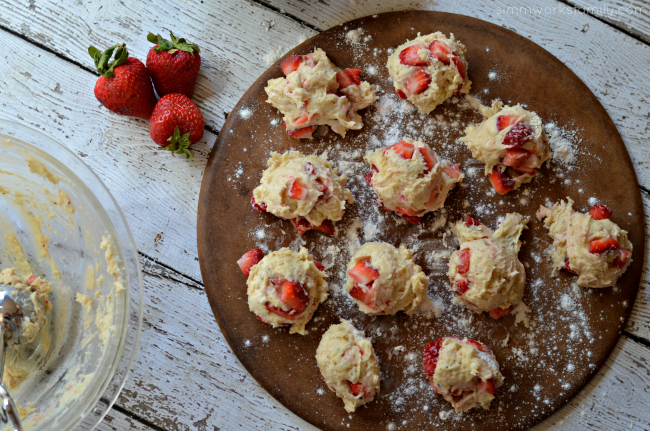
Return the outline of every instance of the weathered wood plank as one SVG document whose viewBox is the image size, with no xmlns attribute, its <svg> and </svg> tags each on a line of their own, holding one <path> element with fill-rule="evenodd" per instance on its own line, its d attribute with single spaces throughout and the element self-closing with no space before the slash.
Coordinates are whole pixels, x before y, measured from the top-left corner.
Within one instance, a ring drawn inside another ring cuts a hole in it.
<svg viewBox="0 0 650 431">
<path fill-rule="evenodd" d="M 645 41 L 650 43 L 650 6 L 647 1 L 641 0 L 618 0 L 614 1 L 608 0 L 570 0 L 569 3 L 573 4 L 579 11 L 583 11 L 606 21 L 616 27 L 621 28 Z"/>
<path fill-rule="evenodd" d="M 155 429 L 148 426 L 114 409 L 112 409 L 105 417 L 101 423 L 95 429 L 98 431 L 123 431 L 127 430 L 132 431 L 151 431 Z"/>
</svg>

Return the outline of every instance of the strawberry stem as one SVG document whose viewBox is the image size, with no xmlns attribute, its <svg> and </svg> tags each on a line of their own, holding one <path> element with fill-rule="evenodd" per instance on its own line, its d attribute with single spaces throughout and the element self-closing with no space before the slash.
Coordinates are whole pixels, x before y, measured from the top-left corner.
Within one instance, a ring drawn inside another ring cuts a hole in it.
<svg viewBox="0 0 650 431">
<path fill-rule="evenodd" d="M 172 136 L 167 139 L 170 143 L 170 144 L 164 147 L 160 147 L 159 149 L 169 151 L 173 154 L 185 154 L 187 160 L 188 159 L 194 156 L 194 152 L 189 148 L 193 143 L 189 140 L 190 132 L 186 133 L 181 136 L 180 131 L 178 127 L 176 127 Z"/>
<path fill-rule="evenodd" d="M 106 77 L 112 78 L 114 75 L 114 68 L 128 60 L 128 52 L 124 43 L 121 45 L 113 45 L 103 52 L 93 46 L 88 47 L 88 52 L 94 61 L 97 72 Z M 113 55 L 114 61 L 109 61 Z"/>
<path fill-rule="evenodd" d="M 156 54 L 162 51 L 169 51 L 171 55 L 178 50 L 184 51 L 194 55 L 194 52 L 200 53 L 200 48 L 195 44 L 187 42 L 184 38 L 177 38 L 170 32 L 171 41 L 165 39 L 160 35 L 155 35 L 152 33 L 147 34 L 147 40 L 150 42 L 158 45 L 155 49 Z"/>
</svg>

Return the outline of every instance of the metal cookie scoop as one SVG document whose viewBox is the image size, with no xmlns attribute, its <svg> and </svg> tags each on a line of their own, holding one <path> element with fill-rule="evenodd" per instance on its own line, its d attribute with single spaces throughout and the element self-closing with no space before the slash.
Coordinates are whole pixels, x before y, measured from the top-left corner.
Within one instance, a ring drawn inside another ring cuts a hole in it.
<svg viewBox="0 0 650 431">
<path fill-rule="evenodd" d="M 39 318 L 34 301 L 28 293 L 6 284 L 0 284 L 0 379 L 4 372 L 5 352 L 6 346 L 19 345 L 33 341 L 34 337 L 42 328 L 43 319 Z M 23 431 L 18 410 L 13 400 L 0 381 L 0 399 L 2 403 L 0 407 L 0 421 L 4 424 L 12 424 L 15 431 Z M 23 326 L 23 322 L 28 322 L 29 329 L 27 335 Z"/>
</svg>

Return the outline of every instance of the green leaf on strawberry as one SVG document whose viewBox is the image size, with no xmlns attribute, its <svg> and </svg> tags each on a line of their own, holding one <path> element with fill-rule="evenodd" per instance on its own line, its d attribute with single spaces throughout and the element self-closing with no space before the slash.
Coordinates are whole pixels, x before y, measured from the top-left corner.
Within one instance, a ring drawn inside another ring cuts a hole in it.
<svg viewBox="0 0 650 431">
<path fill-rule="evenodd" d="M 103 76 L 111 78 L 114 76 L 114 68 L 126 62 L 128 58 L 128 52 L 124 43 L 121 45 L 113 45 L 103 52 L 93 46 L 88 47 L 88 52 L 93 59 L 98 73 Z M 112 56 L 114 61 L 110 61 Z"/>
<path fill-rule="evenodd" d="M 178 50 L 184 51 L 194 55 L 194 52 L 200 53 L 200 48 L 195 44 L 187 42 L 184 38 L 177 38 L 170 32 L 171 41 L 165 39 L 160 35 L 155 35 L 152 33 L 148 33 L 147 40 L 159 46 L 154 49 L 156 53 L 163 51 L 169 51 L 171 55 Z"/>
<path fill-rule="evenodd" d="M 160 147 L 159 150 L 164 150 L 172 152 L 172 154 L 185 154 L 187 160 L 188 159 L 194 156 L 194 152 L 189 147 L 193 144 L 189 139 L 191 132 L 184 133 L 181 137 L 179 127 L 176 127 L 172 136 L 166 140 L 170 142 L 170 144 L 164 147 Z"/>
</svg>

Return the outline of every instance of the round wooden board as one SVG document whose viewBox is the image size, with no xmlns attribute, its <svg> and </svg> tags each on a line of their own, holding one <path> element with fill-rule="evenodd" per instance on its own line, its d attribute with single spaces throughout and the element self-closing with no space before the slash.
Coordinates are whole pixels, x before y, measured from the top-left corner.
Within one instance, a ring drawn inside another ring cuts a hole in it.
<svg viewBox="0 0 650 431">
<path fill-rule="evenodd" d="M 499 26 L 465 16 L 435 12 L 413 11 L 381 14 L 356 20 L 323 32 L 290 51 L 287 55 L 305 54 L 320 46 L 338 67 L 363 67 L 362 79 L 380 86 L 380 101 L 363 112 L 365 127 L 342 138 L 330 131 L 326 136 L 309 140 L 293 140 L 285 133 L 280 114 L 267 103 L 264 88 L 269 79 L 282 76 L 278 61 L 257 80 L 240 100 L 221 130 L 205 171 L 198 210 L 198 245 L 200 264 L 206 291 L 216 319 L 232 349 L 247 370 L 272 395 L 299 416 L 322 429 L 343 430 L 429 429 L 438 426 L 452 430 L 525 430 L 551 414 L 575 395 L 605 362 L 629 316 L 639 284 L 645 248 L 643 207 L 633 167 L 618 131 L 597 98 L 564 64 L 533 42 Z M 494 195 L 480 164 L 470 158 L 469 151 L 457 141 L 467 124 L 480 121 L 480 115 L 460 98 L 446 102 L 428 116 L 406 110 L 393 91 L 385 65 L 388 50 L 418 35 L 437 31 L 452 33 L 467 46 L 472 93 L 486 103 L 495 98 L 524 105 L 571 135 L 578 157 L 570 167 L 553 160 L 544 165 L 533 182 L 505 196 Z M 450 301 L 445 256 L 457 246 L 449 230 L 452 223 L 470 214 L 494 229 L 498 217 L 515 210 L 531 218 L 520 254 L 528 273 L 524 301 L 531 309 L 528 329 L 511 314 L 496 322 L 486 315 L 475 315 Z M 251 209 L 250 198 L 272 151 L 284 152 L 292 149 L 321 154 L 324 150 L 341 171 L 353 171 L 347 182 L 357 201 L 349 207 L 334 239 L 314 230 L 300 238 L 291 223 Z M 540 205 L 572 197 L 576 210 L 587 211 L 590 198 L 595 197 L 615 212 L 611 219 L 627 231 L 634 248 L 633 261 L 615 289 L 579 289 L 571 284 L 576 278 L 566 272 L 552 279 L 550 261 L 545 252 L 551 241 L 544 226 L 533 216 Z M 456 187 L 447 199 L 445 211 L 427 215 L 417 227 L 379 210 L 369 187 L 363 181 L 362 158 L 367 149 L 388 143 L 394 135 L 424 139 L 440 156 L 456 161 L 467 175 L 464 187 Z M 286 329 L 273 329 L 259 322 L 248 309 L 245 280 L 235 261 L 243 254 L 256 246 L 270 250 L 303 243 L 316 258 L 334 266 L 327 269 L 332 298 L 318 308 L 305 336 L 290 335 Z M 356 237 L 362 243 L 374 238 L 398 245 L 405 241 L 430 279 L 429 298 L 424 310 L 410 317 L 403 314 L 370 318 L 357 310 L 341 291 L 346 264 Z M 444 336 L 470 337 L 489 345 L 499 361 L 506 381 L 488 411 L 480 409 L 442 419 L 440 415 L 451 407 L 431 390 L 422 369 L 422 350 L 426 342 Z M 382 368 L 381 397 L 352 414 L 345 413 L 341 400 L 325 386 L 316 367 L 315 352 L 323 332 L 341 318 L 350 319 L 371 338 Z M 353 43 L 345 34 L 362 28 L 360 43 Z M 507 333 L 510 340 L 505 348 L 501 342 Z"/>
</svg>

